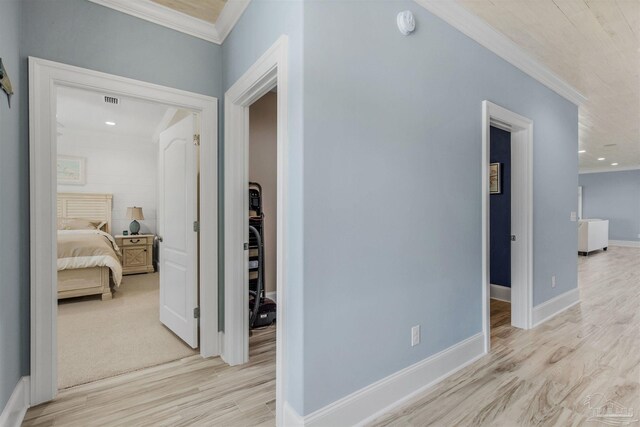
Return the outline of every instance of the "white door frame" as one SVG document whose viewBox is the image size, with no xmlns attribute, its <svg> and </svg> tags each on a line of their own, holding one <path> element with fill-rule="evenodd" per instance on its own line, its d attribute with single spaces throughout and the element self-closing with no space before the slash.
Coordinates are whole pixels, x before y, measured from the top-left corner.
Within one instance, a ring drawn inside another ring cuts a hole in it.
<svg viewBox="0 0 640 427">
<path fill-rule="evenodd" d="M 489 352 L 490 346 L 490 218 L 489 168 L 490 160 L 490 127 L 494 126 L 511 132 L 511 158 L 512 162 L 511 185 L 512 191 L 511 234 L 516 236 L 516 241 L 512 242 L 511 253 L 512 278 L 511 293 L 511 322 L 513 326 L 530 330 L 532 323 L 533 276 L 533 121 L 486 100 L 482 104 L 482 197 L 483 293 L 483 330 L 485 337 L 485 352 Z"/>
<path fill-rule="evenodd" d="M 284 396 L 283 388 L 286 356 L 283 344 L 287 322 L 285 314 L 286 304 L 286 266 L 285 251 L 287 215 L 288 123 L 288 37 L 282 35 L 225 94 L 225 140 L 224 144 L 225 190 L 225 286 L 225 322 L 222 358 L 231 365 L 246 363 L 249 355 L 248 294 L 248 252 L 244 250 L 244 245 L 248 240 L 248 188 L 249 106 L 273 88 L 278 86 L 277 107 L 277 271 L 276 275 L 277 307 L 276 339 L 276 425 L 281 425 Z"/>
<path fill-rule="evenodd" d="M 217 99 L 211 97 L 32 57 L 29 57 L 30 192 L 30 218 L 31 362 L 31 405 L 53 400 L 57 393 L 57 332 L 56 201 L 56 121 L 52 120 L 56 114 L 56 92 L 58 87 L 72 87 L 136 98 L 191 110 L 201 115 L 200 198 L 200 297 L 201 316 L 200 320 L 201 342 L 200 348 L 203 358 L 219 354 L 219 337 L 217 323 L 218 308 L 217 263 L 210 260 L 217 260 Z"/>
</svg>

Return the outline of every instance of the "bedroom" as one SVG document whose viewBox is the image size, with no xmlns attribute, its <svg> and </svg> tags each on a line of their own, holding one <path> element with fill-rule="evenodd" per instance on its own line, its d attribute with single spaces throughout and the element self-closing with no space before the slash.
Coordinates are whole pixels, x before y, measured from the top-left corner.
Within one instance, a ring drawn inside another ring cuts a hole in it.
<svg viewBox="0 0 640 427">
<path fill-rule="evenodd" d="M 187 343 L 172 331 L 177 328 L 171 317 L 171 300 L 177 299 L 169 281 L 177 282 L 174 269 L 167 267 L 167 254 L 159 256 L 160 241 L 165 252 L 175 239 L 195 240 L 187 228 L 188 220 L 162 223 L 162 212 L 174 209 L 176 197 L 185 199 L 185 188 L 192 189 L 192 205 L 197 203 L 197 171 L 194 161 L 190 169 L 184 161 L 197 158 L 197 147 L 191 142 L 198 126 L 197 116 L 188 111 L 126 97 L 62 86 L 57 93 L 57 194 L 58 266 L 58 388 L 62 389 L 198 354 L 197 341 Z M 197 264 L 186 269 L 195 279 Z"/>
</svg>

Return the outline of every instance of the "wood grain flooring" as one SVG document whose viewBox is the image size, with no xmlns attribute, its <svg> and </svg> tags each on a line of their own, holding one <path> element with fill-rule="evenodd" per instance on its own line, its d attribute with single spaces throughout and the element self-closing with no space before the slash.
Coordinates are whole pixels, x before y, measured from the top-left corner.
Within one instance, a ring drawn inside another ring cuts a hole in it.
<svg viewBox="0 0 640 427">
<path fill-rule="evenodd" d="M 255 332 L 250 338 L 250 363 L 240 366 L 229 367 L 219 357 L 203 359 L 198 355 L 184 358 L 178 361 L 74 387 L 61 391 L 55 401 L 30 408 L 26 415 L 22 426 L 241 426 L 275 426 L 275 325 Z"/>
<path fill-rule="evenodd" d="M 599 252 L 588 257 L 580 257 L 578 268 L 581 303 L 534 329 L 527 331 L 511 327 L 507 303 L 492 300 L 491 315 L 491 353 L 398 409 L 387 414 L 372 422 L 371 426 L 557 426 L 640 425 L 636 423 L 623 424 L 623 419 L 590 419 L 593 410 L 611 401 L 634 411 L 633 421 L 640 417 L 640 248 L 610 247 L 607 252 Z"/>
<path fill-rule="evenodd" d="M 376 426 L 592 426 L 605 425 L 602 420 L 590 421 L 591 411 L 610 400 L 634 411 L 634 419 L 639 418 L 640 404 L 640 249 L 612 247 L 607 251 L 580 258 L 578 267 L 581 303 L 532 330 L 525 331 L 510 327 L 509 305 L 495 301 L 491 308 L 492 353 L 455 374 L 432 389 L 370 424 Z M 256 334 L 251 339 L 250 364 L 233 367 L 226 366 L 219 358 L 203 359 L 197 356 L 65 390 L 52 402 L 29 409 L 24 426 L 156 426 L 242 426 L 275 424 L 275 329 Z"/>
</svg>

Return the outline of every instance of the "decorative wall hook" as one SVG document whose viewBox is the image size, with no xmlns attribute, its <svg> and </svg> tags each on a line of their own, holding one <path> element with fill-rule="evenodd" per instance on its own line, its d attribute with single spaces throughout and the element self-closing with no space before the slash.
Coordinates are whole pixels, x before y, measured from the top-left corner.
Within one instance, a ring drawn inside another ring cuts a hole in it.
<svg viewBox="0 0 640 427">
<path fill-rule="evenodd" d="M 10 102 L 11 96 L 13 92 L 12 86 L 8 75 L 5 69 L 1 57 L 0 60 L 0 88 L 7 94 L 8 98 L 8 104 L 10 109 Z"/>
</svg>

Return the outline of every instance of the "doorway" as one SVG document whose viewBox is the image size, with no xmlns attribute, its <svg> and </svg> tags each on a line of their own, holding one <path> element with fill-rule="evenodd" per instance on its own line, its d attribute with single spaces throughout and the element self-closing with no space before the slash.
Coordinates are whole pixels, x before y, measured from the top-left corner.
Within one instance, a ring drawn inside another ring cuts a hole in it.
<svg viewBox="0 0 640 427">
<path fill-rule="evenodd" d="M 217 102 L 214 98 L 35 58 L 29 58 L 30 95 L 31 251 L 31 404 L 36 405 L 53 399 L 57 392 L 57 314 L 58 284 L 56 260 L 57 244 L 57 228 L 56 219 L 58 210 L 56 185 L 57 167 L 56 139 L 57 93 L 64 87 L 99 92 L 114 97 L 129 97 L 141 102 L 158 103 L 176 109 L 191 111 L 202 117 L 200 125 L 200 157 L 196 160 L 200 176 L 200 202 L 194 209 L 198 216 L 184 223 L 191 230 L 199 229 L 199 238 L 193 258 L 199 258 L 199 290 L 200 329 L 201 333 L 200 354 L 204 357 L 218 355 L 217 308 L 217 265 L 209 260 L 217 258 L 217 173 L 216 169 L 217 137 Z M 120 236 L 126 240 L 141 240 L 138 236 Z M 186 307 L 184 316 L 197 314 Z M 136 217 L 142 213 L 133 209 L 131 216 Z M 193 139 L 188 137 L 188 145 L 192 147 Z M 121 245 L 131 248 L 124 240 Z M 139 245 L 141 241 L 128 243 Z"/>
<path fill-rule="evenodd" d="M 285 259 L 287 203 L 288 137 L 288 36 L 281 36 L 225 94 L 225 140 L 224 144 L 225 186 L 225 214 L 224 218 L 225 242 L 224 319 L 223 360 L 233 366 L 249 362 L 249 250 L 249 220 L 247 214 L 249 210 L 249 138 L 250 106 L 277 87 L 276 188 L 276 282 L 275 291 L 277 296 L 276 327 L 276 425 L 283 424 L 283 407 L 284 397 L 283 388 L 287 355 L 283 342 L 286 331 L 286 263 Z"/>
<path fill-rule="evenodd" d="M 56 195 L 57 253 L 57 314 L 58 388 L 63 389 L 180 359 L 197 353 L 198 341 L 196 320 L 182 312 L 177 322 L 174 318 L 181 308 L 198 302 L 184 299 L 197 297 L 196 235 L 179 216 L 197 217 L 194 212 L 197 195 L 197 147 L 192 144 L 193 135 L 199 133 L 196 114 L 159 103 L 77 88 L 59 87 L 56 93 L 56 139 L 57 191 Z M 176 263 L 168 261 L 165 253 L 174 254 L 176 247 L 191 247 L 193 265 L 178 265 L 185 274 L 178 277 L 173 270 Z M 166 181 L 181 188 L 177 195 L 166 186 Z M 194 327 L 185 329 L 183 323 L 193 323 Z M 183 203 L 185 199 L 194 199 L 191 204 Z"/>
<path fill-rule="evenodd" d="M 489 352 L 491 345 L 491 297 L 497 293 L 491 279 L 504 281 L 510 285 L 510 291 L 506 291 L 502 285 L 499 297 L 504 300 L 509 294 L 510 306 L 510 326 L 526 329 L 532 328 L 532 238 L 532 174 L 533 122 L 529 119 L 490 102 L 483 101 L 482 171 L 483 217 L 483 331 L 485 335 L 485 352 Z M 502 218 L 492 218 L 491 208 L 499 208 L 499 204 L 493 203 L 490 197 L 505 196 L 503 187 L 505 174 L 505 165 L 509 171 L 508 178 L 509 200 L 502 199 Z M 492 137 L 500 138 L 508 153 L 500 152 L 502 161 L 492 162 Z M 497 237 L 501 244 L 501 248 L 492 247 L 491 228 L 493 219 L 497 219 L 496 226 L 502 227 Z M 493 263 L 491 259 L 495 251 L 495 256 L 501 256 L 501 262 Z M 508 238 L 508 245 L 504 240 Z"/>
</svg>

